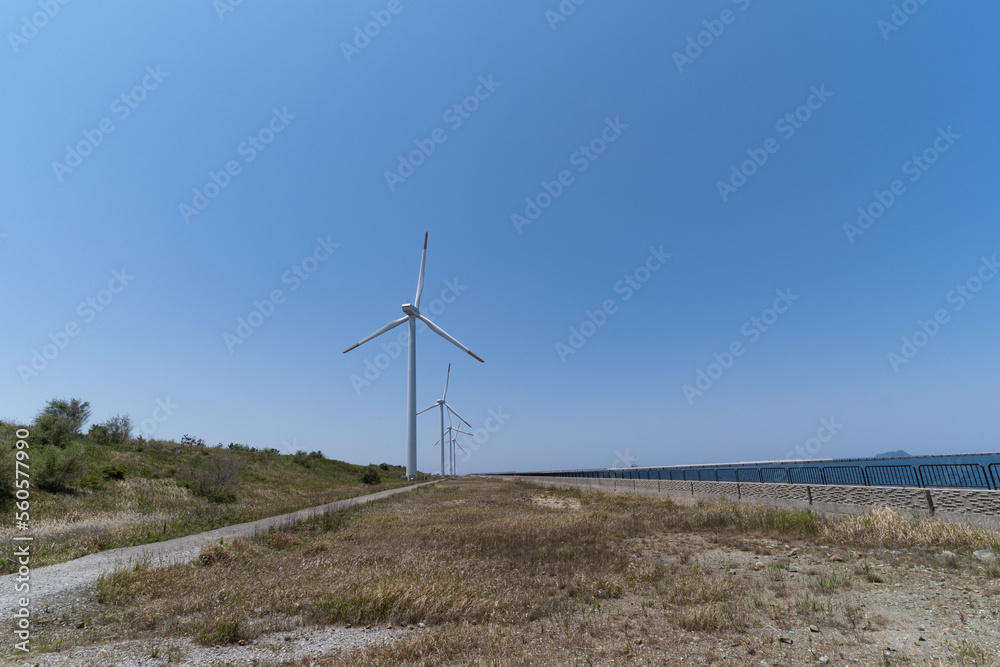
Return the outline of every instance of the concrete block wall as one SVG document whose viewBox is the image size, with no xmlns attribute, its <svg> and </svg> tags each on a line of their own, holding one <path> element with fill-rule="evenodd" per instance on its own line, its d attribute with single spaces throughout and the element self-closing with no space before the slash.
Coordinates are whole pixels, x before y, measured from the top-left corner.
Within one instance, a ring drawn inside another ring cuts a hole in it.
<svg viewBox="0 0 1000 667">
<path fill-rule="evenodd" d="M 615 492 L 655 494 L 671 497 L 703 499 L 727 499 L 755 504 L 845 514 L 861 514 L 874 507 L 891 507 L 912 516 L 931 516 L 947 521 L 1000 530 L 1000 490 L 932 489 L 764 483 L 708 482 L 695 481 L 582 478 L 504 476 L 500 479 L 525 481 L 544 486 L 563 488 L 587 488 Z"/>
</svg>

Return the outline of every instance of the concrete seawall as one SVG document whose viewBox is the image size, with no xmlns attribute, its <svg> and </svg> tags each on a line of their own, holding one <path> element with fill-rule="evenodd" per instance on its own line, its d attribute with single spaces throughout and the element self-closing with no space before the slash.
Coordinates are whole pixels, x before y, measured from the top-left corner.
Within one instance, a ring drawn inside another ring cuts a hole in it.
<svg viewBox="0 0 1000 667">
<path fill-rule="evenodd" d="M 861 514 L 875 507 L 892 507 L 907 515 L 928 517 L 1000 531 L 1000 491 L 982 490 L 902 488 L 897 487 L 821 485 L 663 480 L 579 478 L 533 476 L 501 476 L 506 480 L 516 480 L 560 488 L 583 488 L 607 491 L 663 495 L 679 500 L 722 499 L 794 509 L 803 509 L 840 514 Z"/>
</svg>

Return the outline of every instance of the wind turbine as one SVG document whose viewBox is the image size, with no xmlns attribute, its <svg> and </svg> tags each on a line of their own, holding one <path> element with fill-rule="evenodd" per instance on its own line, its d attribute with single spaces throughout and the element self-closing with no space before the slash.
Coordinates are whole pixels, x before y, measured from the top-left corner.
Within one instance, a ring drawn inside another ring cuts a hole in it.
<svg viewBox="0 0 1000 667">
<path fill-rule="evenodd" d="M 473 434 L 462 430 L 449 424 L 449 426 L 446 430 L 447 436 L 447 440 L 443 438 L 433 445 L 437 447 L 439 443 L 449 442 L 449 464 L 451 468 L 451 474 L 455 476 L 456 472 L 455 445 L 465 453 L 468 454 L 468 452 L 458 444 L 456 433 L 463 433 L 472 436 Z M 444 452 L 444 448 L 442 444 L 442 453 Z"/>
<path fill-rule="evenodd" d="M 435 407 L 440 407 L 440 420 L 441 438 L 440 442 L 444 442 L 445 429 L 444 425 L 445 413 L 446 409 L 464 422 L 471 428 L 471 425 L 454 410 L 450 405 L 446 403 L 446 396 L 450 379 L 450 365 L 449 363 L 446 378 L 446 383 L 442 397 L 433 404 L 417 413 L 418 415 Z M 441 477 L 445 476 L 445 455 L 444 448 L 442 445 L 441 456 Z M 450 414 L 449 416 L 449 427 L 450 425 Z"/>
<path fill-rule="evenodd" d="M 406 322 L 409 327 L 408 356 L 407 417 L 407 452 L 406 475 L 409 480 L 416 479 L 417 470 L 416 439 L 416 321 L 421 320 L 433 331 L 481 362 L 485 361 L 420 313 L 419 307 L 424 281 L 428 234 L 426 231 L 425 236 L 416 292 L 414 302 L 403 304 L 402 309 L 405 315 L 389 323 L 344 351 L 346 353 Z"/>
</svg>

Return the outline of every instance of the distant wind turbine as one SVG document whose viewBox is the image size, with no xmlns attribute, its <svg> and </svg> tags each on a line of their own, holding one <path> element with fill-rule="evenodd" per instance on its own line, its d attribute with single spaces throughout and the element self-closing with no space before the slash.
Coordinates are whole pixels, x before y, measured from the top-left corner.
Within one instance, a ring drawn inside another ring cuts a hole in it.
<svg viewBox="0 0 1000 667">
<path fill-rule="evenodd" d="M 433 404 L 417 413 L 418 415 L 435 407 L 440 407 L 440 419 L 441 441 L 444 442 L 445 429 L 444 422 L 446 409 L 460 419 L 471 428 L 471 425 L 454 410 L 450 405 L 446 403 L 446 399 L 450 378 L 450 365 L 449 363 L 446 378 L 446 382 L 442 397 Z M 442 477 L 445 476 L 445 454 L 443 446 L 441 452 L 441 464 L 440 473 Z"/>
<path fill-rule="evenodd" d="M 458 347 L 482 363 L 484 360 L 419 312 L 419 307 L 424 281 L 428 234 L 425 231 L 425 236 L 416 292 L 413 304 L 406 303 L 401 306 L 405 316 L 390 322 L 390 323 L 343 351 L 346 353 L 406 322 L 409 326 L 407 410 L 407 451 L 406 474 L 408 479 L 412 480 L 416 479 L 417 470 L 416 437 L 416 320 L 421 320 L 433 331 Z"/>
<path fill-rule="evenodd" d="M 457 433 L 461 433 L 472 436 L 474 434 L 462 430 L 449 424 L 449 426 L 446 430 L 446 438 L 444 437 L 433 445 L 437 447 L 439 443 L 447 442 L 449 446 L 449 462 L 451 470 L 450 475 L 456 475 L 456 467 L 455 448 L 456 444 L 465 454 L 469 454 L 457 441 Z M 442 445 L 442 454 L 445 448 Z"/>
</svg>

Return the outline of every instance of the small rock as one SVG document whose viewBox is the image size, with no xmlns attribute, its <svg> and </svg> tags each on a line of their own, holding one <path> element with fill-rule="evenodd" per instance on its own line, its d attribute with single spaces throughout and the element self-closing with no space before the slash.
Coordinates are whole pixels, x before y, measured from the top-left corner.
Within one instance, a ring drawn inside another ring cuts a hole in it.
<svg viewBox="0 0 1000 667">
<path fill-rule="evenodd" d="M 427 627 L 426 624 L 421 622 L 422 623 L 418 623 L 418 627 L 421 628 L 425 628 Z"/>
<path fill-rule="evenodd" d="M 818 659 L 821 664 L 825 664 L 829 663 L 829 657 L 827 656 L 822 656 Z"/>
<path fill-rule="evenodd" d="M 830 560 L 834 562 L 843 562 L 843 558 L 837 555 L 832 555 L 834 556 L 831 556 Z"/>
<path fill-rule="evenodd" d="M 242 639 L 238 641 L 238 645 L 241 646 L 246 646 L 247 643 L 246 640 Z"/>
<path fill-rule="evenodd" d="M 925 626 L 918 626 L 918 631 L 922 631 L 921 632 L 926 630 Z"/>
<path fill-rule="evenodd" d="M 799 571 L 797 567 L 792 566 L 788 568 L 788 571 L 791 573 L 796 573 Z"/>
<path fill-rule="evenodd" d="M 810 631 L 814 633 L 816 633 L 820 632 L 819 628 L 818 627 L 814 625 L 810 625 L 809 628 Z"/>
<path fill-rule="evenodd" d="M 345 626 L 345 628 L 349 629 L 352 628 L 352 624 L 351 623 L 347 623 Z"/>
<path fill-rule="evenodd" d="M 756 561 L 753 566 L 755 570 L 760 570 L 764 568 L 764 564 L 760 561 Z"/>
<path fill-rule="evenodd" d="M 925 642 L 926 640 L 923 636 L 919 636 L 918 641 L 919 642 Z"/>
<path fill-rule="evenodd" d="M 81 621 L 76 624 L 76 628 L 79 629 L 83 629 L 85 626 L 85 622 L 83 621 Z"/>
<path fill-rule="evenodd" d="M 978 550 L 972 553 L 973 559 L 978 561 L 985 562 L 992 562 L 997 559 L 997 555 L 993 551 L 989 550 Z"/>
<path fill-rule="evenodd" d="M 790 638 L 780 637 L 779 640 L 780 643 L 791 645 L 795 642 Z"/>
</svg>

